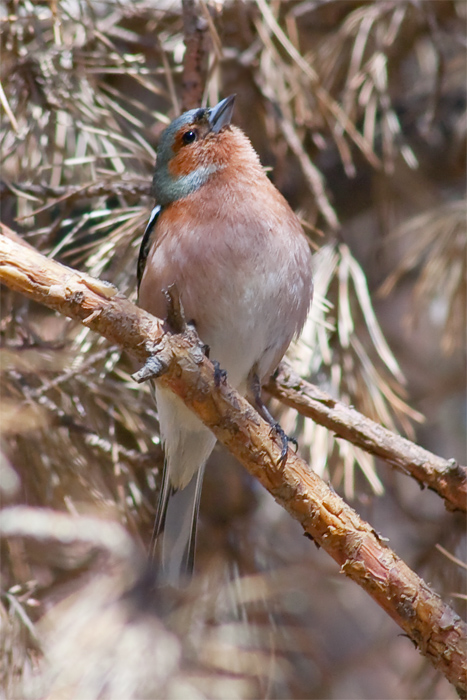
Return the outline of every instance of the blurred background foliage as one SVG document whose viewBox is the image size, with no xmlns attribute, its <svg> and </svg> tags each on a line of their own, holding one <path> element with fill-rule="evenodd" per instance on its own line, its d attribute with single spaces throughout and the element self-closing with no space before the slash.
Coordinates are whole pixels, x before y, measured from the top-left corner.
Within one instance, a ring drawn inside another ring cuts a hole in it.
<svg viewBox="0 0 467 700">
<path fill-rule="evenodd" d="M 376 420 L 444 456 L 465 461 L 466 210 L 465 206 L 466 102 L 466 4 L 461 0 L 334 0 L 201 2 L 197 7 L 196 30 L 203 39 L 204 105 L 236 92 L 235 122 L 247 133 L 275 183 L 299 215 L 315 255 L 316 298 L 301 340 L 291 349 L 290 360 L 302 375 Z M 148 601 L 131 615 L 120 597 L 134 578 L 134 561 L 92 541 L 70 544 L 51 511 L 41 539 L 25 515 L 20 522 L 27 536 L 2 543 L 2 682 L 6 697 L 73 697 L 308 698 L 447 698 L 455 695 L 367 596 L 339 575 L 333 562 L 303 539 L 300 528 L 219 448 L 209 464 L 203 497 L 197 584 L 162 623 Z M 46 254 L 112 282 L 135 301 L 135 272 L 139 244 L 151 206 L 150 183 L 159 133 L 185 106 L 183 87 L 185 43 L 182 4 L 167 0 L 38 2 L 7 0 L 1 8 L 1 220 Z M 132 381 L 133 364 L 115 347 L 82 327 L 3 289 L 1 319 L 2 502 L 45 507 L 70 514 L 78 540 L 84 515 L 112 522 L 120 538 L 129 531 L 136 560 L 150 539 L 162 453 L 158 437 L 157 412 L 148 390 Z M 343 440 L 273 401 L 272 406 L 286 431 L 297 436 L 304 458 L 386 536 L 396 551 L 461 612 L 465 605 L 464 522 L 444 510 L 440 499 Z"/>
</svg>

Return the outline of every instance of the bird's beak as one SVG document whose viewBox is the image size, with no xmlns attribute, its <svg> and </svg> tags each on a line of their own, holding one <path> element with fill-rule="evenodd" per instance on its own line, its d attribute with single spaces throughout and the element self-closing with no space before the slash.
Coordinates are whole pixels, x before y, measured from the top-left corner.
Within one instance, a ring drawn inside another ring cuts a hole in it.
<svg viewBox="0 0 467 700">
<path fill-rule="evenodd" d="M 211 131 L 218 134 L 222 128 L 230 124 L 234 107 L 234 104 L 236 95 L 231 95 L 221 101 L 215 106 L 209 110 L 209 123 L 211 127 Z"/>
</svg>

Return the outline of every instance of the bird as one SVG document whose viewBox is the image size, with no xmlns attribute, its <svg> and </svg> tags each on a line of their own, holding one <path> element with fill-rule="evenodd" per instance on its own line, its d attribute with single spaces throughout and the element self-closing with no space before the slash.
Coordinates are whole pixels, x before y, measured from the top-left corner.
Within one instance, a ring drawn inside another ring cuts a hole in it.
<svg viewBox="0 0 467 700">
<path fill-rule="evenodd" d="M 208 349 L 217 371 L 226 372 L 229 383 L 248 398 L 275 430 L 282 442 L 284 459 L 287 455 L 287 437 L 261 401 L 261 384 L 273 373 L 294 337 L 300 335 L 311 304 L 313 291 L 311 251 L 298 217 L 266 174 L 249 139 L 241 129 L 231 123 L 236 95 L 230 95 L 211 108 L 191 109 L 174 120 L 162 133 L 157 149 L 152 191 L 156 202 L 143 236 L 138 262 L 138 303 L 145 310 L 164 320 L 167 313 L 167 290 L 174 284 L 185 316 Z M 151 547 L 151 559 L 156 569 L 157 586 L 184 587 L 193 573 L 197 523 L 204 468 L 216 442 L 215 436 L 180 399 L 155 379 L 153 385 L 165 457 L 162 481 Z"/>
</svg>

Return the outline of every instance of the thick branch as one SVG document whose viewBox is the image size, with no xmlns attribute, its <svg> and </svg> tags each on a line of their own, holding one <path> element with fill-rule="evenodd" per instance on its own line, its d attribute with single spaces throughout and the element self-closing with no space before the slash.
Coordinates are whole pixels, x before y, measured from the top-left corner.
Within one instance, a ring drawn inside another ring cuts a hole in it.
<svg viewBox="0 0 467 700">
<path fill-rule="evenodd" d="M 365 522 L 309 468 L 306 463 L 290 451 L 285 464 L 280 464 L 281 445 L 271 434 L 270 426 L 254 411 L 250 404 L 226 383 L 215 387 L 213 366 L 204 355 L 198 342 L 189 336 L 164 334 L 161 322 L 134 306 L 111 286 L 65 267 L 0 235 L 0 280 L 10 287 L 72 318 L 79 320 L 114 343 L 118 343 L 138 359 L 144 362 L 153 352 L 165 370 L 159 381 L 179 395 L 184 401 L 290 514 L 300 522 L 306 534 L 326 550 L 340 566 L 342 571 L 361 586 L 399 625 L 421 651 L 464 695 L 467 691 L 467 663 L 465 651 L 466 625 L 394 552 L 384 545 L 369 524 Z"/>
<path fill-rule="evenodd" d="M 302 379 L 282 362 L 278 370 L 265 388 L 269 393 L 301 414 L 311 418 L 343 438 L 372 454 L 383 459 L 396 468 L 409 474 L 421 484 L 437 492 L 444 500 L 448 510 L 456 510 L 467 511 L 467 468 L 457 464 L 455 460 L 446 460 L 426 450 L 412 442 L 390 431 Z"/>
</svg>

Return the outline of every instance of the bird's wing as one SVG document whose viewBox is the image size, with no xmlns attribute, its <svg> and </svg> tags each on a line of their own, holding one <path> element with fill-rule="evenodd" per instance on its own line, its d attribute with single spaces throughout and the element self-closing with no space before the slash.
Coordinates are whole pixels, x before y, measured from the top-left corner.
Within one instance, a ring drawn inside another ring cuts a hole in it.
<svg viewBox="0 0 467 700">
<path fill-rule="evenodd" d="M 140 286 L 145 266 L 152 240 L 152 235 L 160 213 L 161 211 L 161 206 L 157 205 L 153 209 L 150 215 L 148 223 L 145 230 L 140 248 L 137 267 L 137 279 L 138 291 Z"/>
</svg>

